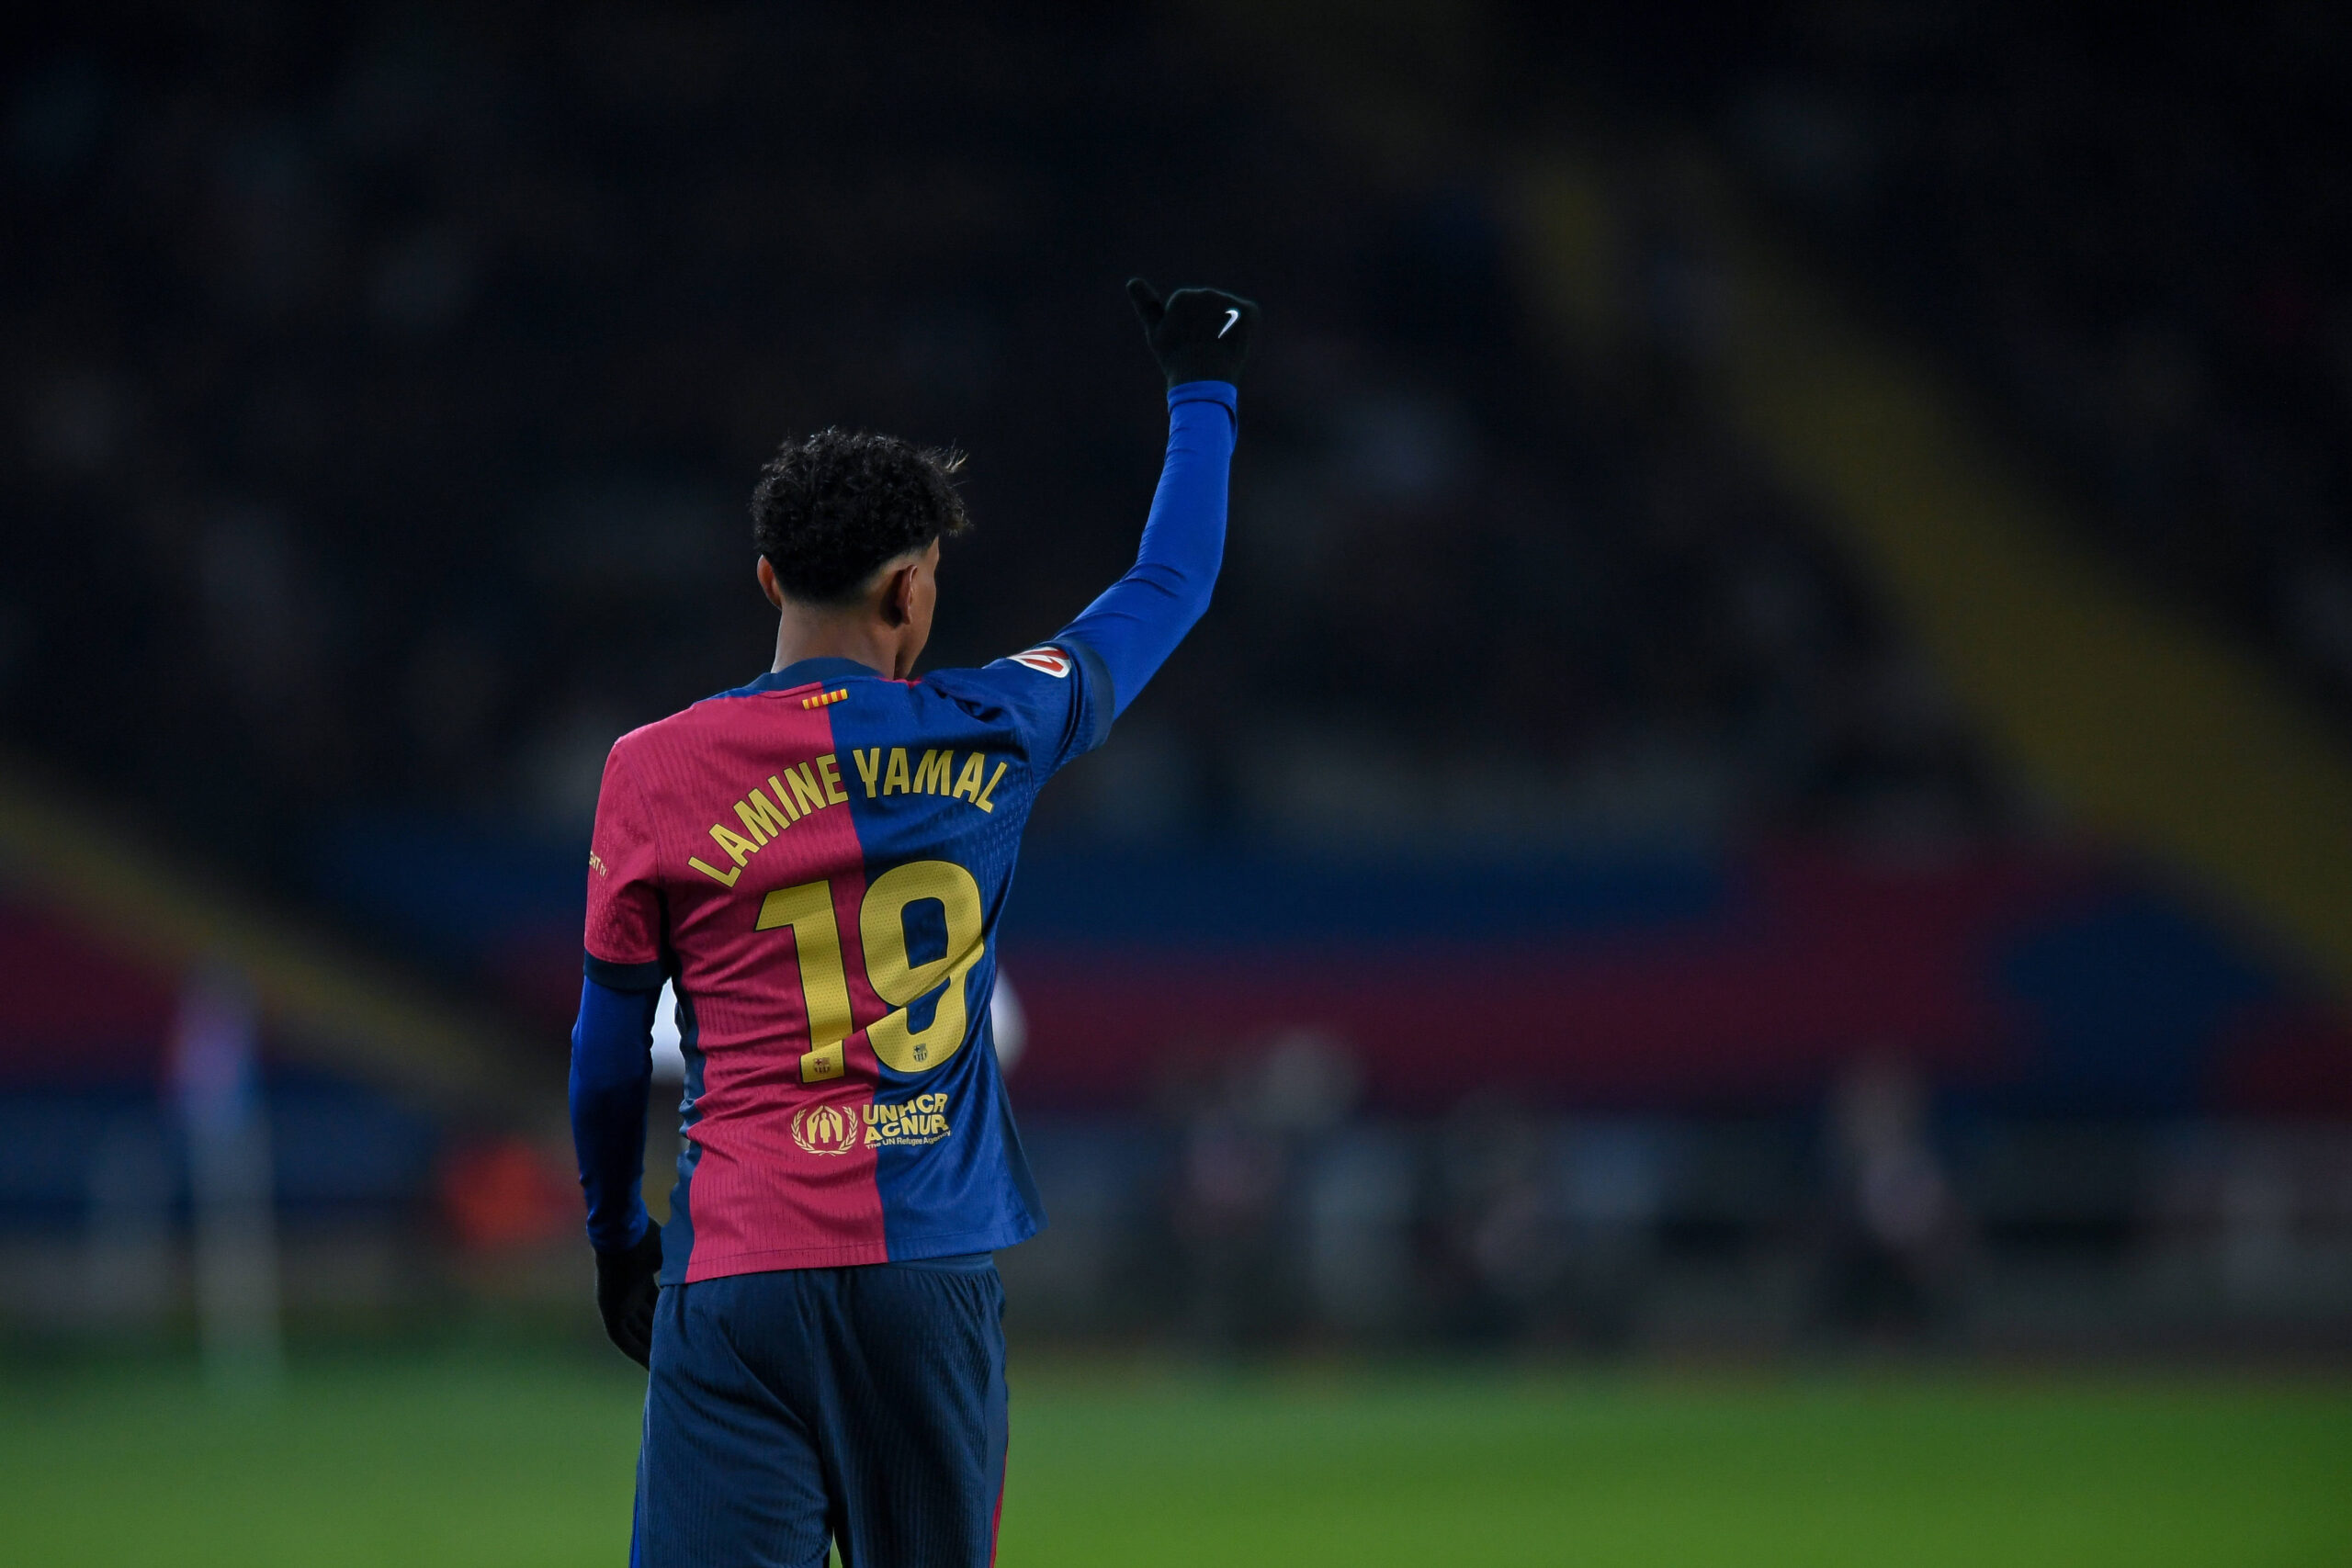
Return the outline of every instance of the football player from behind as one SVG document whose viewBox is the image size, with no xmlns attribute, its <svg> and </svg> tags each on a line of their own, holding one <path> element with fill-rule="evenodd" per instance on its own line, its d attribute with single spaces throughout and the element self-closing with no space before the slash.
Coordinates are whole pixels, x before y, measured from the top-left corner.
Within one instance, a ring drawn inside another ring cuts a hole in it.
<svg viewBox="0 0 2352 1568">
<path fill-rule="evenodd" d="M 603 1317 L 616 1345 L 650 1368 L 631 1560 L 646 1568 L 817 1568 L 833 1542 L 851 1568 L 978 1568 L 992 1561 L 1008 1437 L 1001 1289 L 991 1255 L 1036 1233 L 1045 1219 L 1016 1135 L 989 1031 L 997 929 L 1031 803 L 1058 767 L 1098 744 L 1205 609 L 1222 556 L 1238 379 L 1259 318 L 1254 303 L 1208 288 L 1158 292 L 1138 279 L 1128 289 L 1166 379 L 1171 429 L 1135 568 L 1048 640 L 981 668 L 915 673 L 933 620 L 943 543 L 966 525 L 952 457 L 886 436 L 828 430 L 785 446 L 763 472 L 752 501 L 758 583 L 779 615 L 771 671 L 620 739 L 605 764 L 590 858 L 583 993 L 573 1041 L 571 1106 Z M 673 988 L 683 1056 L 682 1149 L 667 1225 L 652 1225 L 639 1195 L 653 1010 L 665 981 Z"/>
</svg>

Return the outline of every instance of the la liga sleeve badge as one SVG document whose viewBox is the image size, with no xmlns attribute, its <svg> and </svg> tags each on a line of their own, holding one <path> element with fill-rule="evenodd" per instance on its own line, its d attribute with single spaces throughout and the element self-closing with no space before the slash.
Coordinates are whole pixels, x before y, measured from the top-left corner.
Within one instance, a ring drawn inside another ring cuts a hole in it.
<svg viewBox="0 0 2352 1568">
<path fill-rule="evenodd" d="M 1011 656 L 1012 661 L 1057 679 L 1066 679 L 1070 671 L 1072 661 L 1069 656 L 1058 648 L 1048 645 L 1039 647 Z"/>
</svg>

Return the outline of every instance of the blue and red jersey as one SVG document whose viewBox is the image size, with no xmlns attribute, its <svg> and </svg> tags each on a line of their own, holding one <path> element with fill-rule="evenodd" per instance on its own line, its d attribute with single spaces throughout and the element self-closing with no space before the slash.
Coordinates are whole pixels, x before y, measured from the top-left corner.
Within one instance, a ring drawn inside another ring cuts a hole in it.
<svg viewBox="0 0 2352 1568">
<path fill-rule="evenodd" d="M 652 995 L 672 984 L 686 1066 L 679 1173 L 662 1243 L 664 1282 L 983 1252 L 1025 1240 L 1045 1220 L 1015 1131 L 990 1032 L 997 935 L 1023 828 L 1039 788 L 1068 761 L 1092 747 L 1202 613 L 1221 558 L 1235 400 L 1229 384 L 1203 381 L 1171 389 L 1169 453 L 1136 567 L 1051 642 L 986 666 L 898 682 L 845 659 L 808 659 L 624 736 L 608 757 L 591 845 L 582 1017 L 574 1036 L 571 1111 L 596 1246 L 630 1246 L 647 1224 L 638 1191 Z"/>
<path fill-rule="evenodd" d="M 997 960 L 994 940 L 1025 821 L 1039 788 L 1065 761 L 1101 741 L 1111 718 L 1107 679 L 1092 654 L 1074 641 L 905 683 L 844 660 L 810 659 L 623 737 L 608 758 L 593 842 L 586 939 L 589 976 L 618 990 L 673 986 L 685 1064 L 684 1147 L 663 1247 L 672 1277 L 688 1281 L 756 1270 L 860 1264 L 994 1249 L 1026 1239 L 1042 1222 L 995 1058 L 989 1018 Z"/>
</svg>

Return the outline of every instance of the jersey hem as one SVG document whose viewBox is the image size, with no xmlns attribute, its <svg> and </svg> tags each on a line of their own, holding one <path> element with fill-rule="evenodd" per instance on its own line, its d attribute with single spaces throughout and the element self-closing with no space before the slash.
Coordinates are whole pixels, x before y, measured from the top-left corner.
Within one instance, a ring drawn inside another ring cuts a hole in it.
<svg viewBox="0 0 2352 1568">
<path fill-rule="evenodd" d="M 1018 1221 L 1009 1224 L 1001 1224 L 982 1229 L 905 1237 L 892 1245 L 890 1261 L 912 1261 L 968 1252 L 991 1252 L 1023 1242 L 1037 1234 L 1041 1226 L 1033 1222 Z"/>
<path fill-rule="evenodd" d="M 741 1274 L 882 1263 L 889 1260 L 887 1243 L 878 1241 L 811 1247 L 758 1249 L 728 1254 L 707 1260 L 698 1250 L 691 1256 L 683 1280 L 687 1283 Z"/>
<path fill-rule="evenodd" d="M 967 1231 L 941 1233 L 906 1240 L 897 1247 L 876 1242 L 815 1247 L 761 1249 L 733 1253 L 707 1261 L 698 1251 L 691 1255 L 682 1282 L 688 1284 L 744 1274 L 913 1261 L 966 1253 L 993 1252 L 1031 1238 L 1040 1226 L 1016 1224 Z"/>
</svg>

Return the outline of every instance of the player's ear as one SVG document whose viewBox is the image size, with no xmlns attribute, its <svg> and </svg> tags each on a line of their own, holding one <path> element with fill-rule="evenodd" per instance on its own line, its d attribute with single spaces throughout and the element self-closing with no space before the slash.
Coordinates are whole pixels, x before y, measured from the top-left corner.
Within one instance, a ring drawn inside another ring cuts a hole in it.
<svg viewBox="0 0 2352 1568">
<path fill-rule="evenodd" d="M 916 589 L 917 563 L 903 561 L 890 570 L 884 582 L 878 608 L 885 623 L 895 628 L 906 626 L 913 613 Z"/>
<path fill-rule="evenodd" d="M 766 598 L 780 613 L 784 607 L 784 592 L 770 562 L 763 555 L 757 558 L 756 578 Z"/>
</svg>

